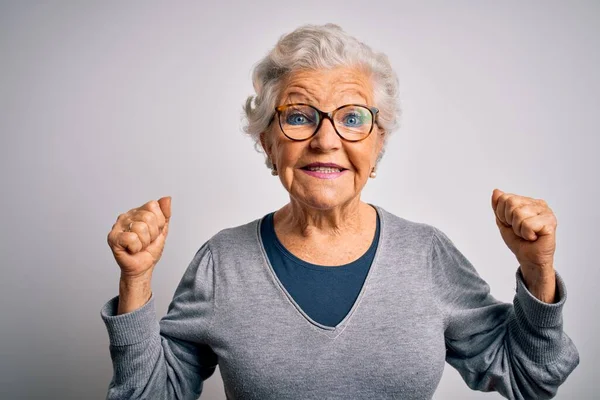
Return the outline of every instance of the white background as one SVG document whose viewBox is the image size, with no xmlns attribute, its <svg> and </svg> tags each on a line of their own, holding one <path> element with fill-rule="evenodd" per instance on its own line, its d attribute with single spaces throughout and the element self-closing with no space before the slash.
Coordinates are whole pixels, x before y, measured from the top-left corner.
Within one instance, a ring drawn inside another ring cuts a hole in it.
<svg viewBox="0 0 600 400">
<path fill-rule="evenodd" d="M 564 310 L 564 328 L 580 350 L 581 363 L 559 390 L 558 399 L 594 399 L 599 360 L 598 263 L 599 191 L 600 2 L 493 2 L 489 1 L 421 3 L 335 0 L 310 2 L 182 2 L 0 2 L 0 155 L 2 228 L 0 235 L 0 398 L 103 399 L 112 374 L 107 335 L 98 311 L 118 290 L 119 272 L 105 238 L 119 214 L 153 199 L 171 194 L 173 214 L 167 246 L 152 280 L 159 319 L 164 315 L 180 277 L 200 245 L 219 230 L 248 222 L 282 206 L 289 199 L 278 179 L 271 176 L 249 138 L 241 132 L 241 105 L 252 92 L 251 68 L 275 43 L 280 36 L 305 23 L 335 22 L 370 46 L 387 54 L 401 81 L 402 126 L 391 139 L 377 178 L 368 182 L 362 198 L 407 219 L 429 223 L 445 231 L 489 283 L 496 298 L 512 302 L 517 263 L 498 233 L 490 202 L 493 188 L 546 200 L 558 218 L 556 267 L 566 281 L 569 295 Z M 501 396 L 470 391 L 452 368 L 447 366 L 435 399 L 481 399 Z M 206 381 L 203 399 L 225 399 L 219 372 Z"/>
</svg>

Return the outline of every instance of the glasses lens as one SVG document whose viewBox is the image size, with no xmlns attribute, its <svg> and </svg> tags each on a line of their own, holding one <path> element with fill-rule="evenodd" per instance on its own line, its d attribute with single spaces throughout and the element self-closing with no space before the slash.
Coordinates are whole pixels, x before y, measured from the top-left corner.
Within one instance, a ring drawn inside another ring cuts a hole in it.
<svg viewBox="0 0 600 400">
<path fill-rule="evenodd" d="M 368 108 L 361 106 L 349 105 L 340 109 L 336 112 L 334 117 L 335 125 L 339 133 L 347 140 L 360 140 L 367 136 L 371 130 L 373 122 L 373 117 L 371 112 Z"/>
<path fill-rule="evenodd" d="M 283 131 L 286 135 L 293 139 L 304 139 L 309 137 L 314 133 L 319 121 L 319 116 L 316 110 L 309 106 L 303 105 L 292 105 L 288 106 L 280 112 L 280 124 Z"/>
</svg>

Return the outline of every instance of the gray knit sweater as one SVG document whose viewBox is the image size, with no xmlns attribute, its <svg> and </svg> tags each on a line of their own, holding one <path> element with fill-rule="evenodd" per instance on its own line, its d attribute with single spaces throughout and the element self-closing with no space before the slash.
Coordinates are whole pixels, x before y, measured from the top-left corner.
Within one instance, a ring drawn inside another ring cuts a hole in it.
<svg viewBox="0 0 600 400">
<path fill-rule="evenodd" d="M 303 312 L 281 284 L 269 263 L 260 239 L 260 219 L 218 233 L 200 247 L 186 270 L 164 317 L 157 323 L 153 296 L 144 306 L 130 313 L 116 315 L 118 296 L 107 302 L 100 312 L 108 331 L 114 374 L 109 386 L 107 399 L 197 399 L 202 391 L 203 381 L 212 375 L 218 363 L 228 399 L 431 399 L 441 378 L 445 361 L 457 369 L 470 388 L 483 391 L 496 391 L 509 399 L 542 399 L 554 397 L 559 386 L 579 363 L 579 354 L 572 341 L 563 331 L 562 312 L 567 293 L 563 280 L 557 275 L 559 303 L 543 304 L 529 293 L 517 269 L 514 304 L 499 302 L 490 295 L 488 286 L 477 273 L 472 265 L 443 232 L 428 224 L 409 221 L 376 207 L 381 220 L 381 233 L 376 255 L 360 294 L 348 315 L 334 328 L 319 325 Z"/>
</svg>

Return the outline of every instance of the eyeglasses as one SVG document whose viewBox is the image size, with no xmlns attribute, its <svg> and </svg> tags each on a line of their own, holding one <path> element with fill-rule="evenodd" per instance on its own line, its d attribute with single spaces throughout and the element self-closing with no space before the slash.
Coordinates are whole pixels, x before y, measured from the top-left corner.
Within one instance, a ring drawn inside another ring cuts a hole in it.
<svg viewBox="0 0 600 400">
<path fill-rule="evenodd" d="M 358 104 L 352 104 L 344 105 L 330 112 L 324 112 L 311 105 L 303 103 L 295 103 L 274 107 L 278 118 L 280 127 L 285 136 L 294 141 L 300 141 L 308 139 L 314 136 L 318 131 L 321 126 L 324 119 L 329 119 L 338 135 L 346 141 L 355 142 L 363 140 L 371 133 L 379 109 Z M 271 123 L 275 116 L 274 114 Z"/>
</svg>

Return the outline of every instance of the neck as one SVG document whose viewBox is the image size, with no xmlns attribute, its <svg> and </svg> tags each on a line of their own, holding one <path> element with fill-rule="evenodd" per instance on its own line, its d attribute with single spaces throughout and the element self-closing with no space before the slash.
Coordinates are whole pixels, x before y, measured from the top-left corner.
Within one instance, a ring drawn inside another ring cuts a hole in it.
<svg viewBox="0 0 600 400">
<path fill-rule="evenodd" d="M 362 230 L 365 217 L 371 207 L 360 200 L 359 195 L 348 202 L 332 208 L 324 209 L 318 209 L 299 202 L 292 198 L 288 204 L 275 213 L 275 219 L 281 230 L 299 235 L 305 237 L 325 235 L 328 236 L 341 236 L 358 233 Z"/>
</svg>

